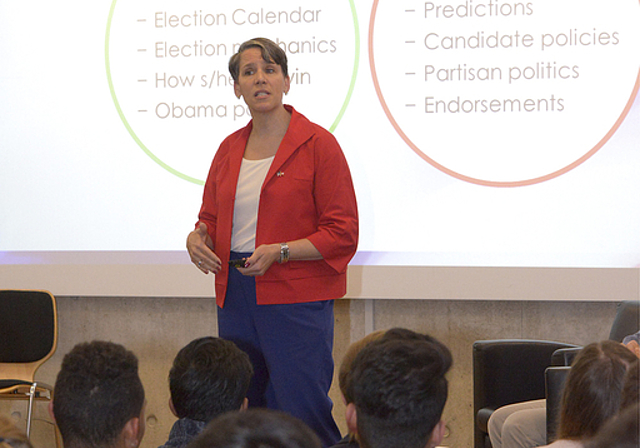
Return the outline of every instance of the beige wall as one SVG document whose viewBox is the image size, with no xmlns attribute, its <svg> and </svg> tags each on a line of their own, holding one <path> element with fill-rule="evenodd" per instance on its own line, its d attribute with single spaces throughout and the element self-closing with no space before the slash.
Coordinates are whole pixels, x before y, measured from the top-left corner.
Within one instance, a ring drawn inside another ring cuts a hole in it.
<svg viewBox="0 0 640 448">
<path fill-rule="evenodd" d="M 399 326 L 431 334 L 449 346 L 454 356 L 454 366 L 449 376 L 452 391 L 444 414 L 450 431 L 444 445 L 454 447 L 472 447 L 473 439 L 471 346 L 474 340 L 500 338 L 525 338 L 548 339 L 580 344 L 607 338 L 616 308 L 615 302 L 575 302 L 471 301 L 441 300 L 344 300 L 336 302 L 335 360 L 339 363 L 347 346 L 366 334 L 367 330 Z M 168 397 L 167 374 L 176 351 L 196 337 L 216 334 L 215 305 L 213 299 L 58 297 L 60 328 L 58 350 L 52 359 L 42 366 L 37 375 L 39 380 L 53 384 L 63 356 L 78 342 L 96 339 L 109 340 L 123 344 L 139 356 L 141 376 L 147 392 L 147 432 L 142 446 L 155 448 L 165 441 L 174 419 L 167 406 Z M 47 448 L 49 436 L 47 425 L 36 421 L 33 429 L 36 448 Z M 344 409 L 335 384 L 331 394 L 336 404 L 335 417 L 341 429 L 345 429 L 343 419 Z M 24 415 L 24 403 L 12 402 L 0 408 L 18 418 Z M 39 406 L 38 417 L 46 418 L 45 406 Z"/>
</svg>

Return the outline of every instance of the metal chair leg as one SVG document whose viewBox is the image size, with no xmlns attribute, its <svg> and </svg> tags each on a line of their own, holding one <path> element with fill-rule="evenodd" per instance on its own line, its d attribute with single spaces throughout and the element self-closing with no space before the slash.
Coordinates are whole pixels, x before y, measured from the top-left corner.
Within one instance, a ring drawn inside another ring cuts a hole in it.
<svg viewBox="0 0 640 448">
<path fill-rule="evenodd" d="M 28 439 L 30 435 L 30 434 L 32 414 L 33 407 L 33 403 L 36 392 L 37 383 L 34 382 L 31 386 L 28 394 L 29 396 L 28 412 L 27 416 L 26 435 Z"/>
</svg>

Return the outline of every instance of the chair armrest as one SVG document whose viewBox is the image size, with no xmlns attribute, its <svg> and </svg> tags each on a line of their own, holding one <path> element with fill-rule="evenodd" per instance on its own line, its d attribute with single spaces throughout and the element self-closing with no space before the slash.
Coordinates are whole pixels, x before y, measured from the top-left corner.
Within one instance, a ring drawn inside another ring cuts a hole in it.
<svg viewBox="0 0 640 448">
<path fill-rule="evenodd" d="M 570 370 L 570 366 L 558 366 L 554 367 L 550 367 L 545 370 L 546 396 L 547 430 L 547 443 L 551 443 L 555 438 L 559 422 L 560 409 L 563 391 L 565 382 Z"/>
<path fill-rule="evenodd" d="M 483 408 L 478 411 L 476 418 L 476 423 L 478 428 L 484 432 L 488 434 L 488 421 L 490 417 L 495 410 L 494 408 Z"/>
<path fill-rule="evenodd" d="M 551 366 L 569 366 L 572 364 L 573 360 L 578 353 L 583 347 L 574 347 L 570 348 L 564 348 L 553 351 L 551 362 Z"/>
</svg>

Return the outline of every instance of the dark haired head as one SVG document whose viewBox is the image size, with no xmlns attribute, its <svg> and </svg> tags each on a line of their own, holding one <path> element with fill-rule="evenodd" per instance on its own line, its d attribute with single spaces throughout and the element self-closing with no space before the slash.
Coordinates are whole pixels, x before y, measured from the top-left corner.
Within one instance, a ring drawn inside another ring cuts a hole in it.
<svg viewBox="0 0 640 448">
<path fill-rule="evenodd" d="M 342 394 L 347 404 L 353 402 L 353 400 L 349 394 L 348 387 L 348 382 L 353 362 L 358 353 L 369 343 L 382 337 L 386 331 L 383 330 L 378 330 L 367 335 L 361 339 L 351 344 L 344 355 L 339 369 L 338 376 L 339 386 Z"/>
<path fill-rule="evenodd" d="M 191 342 L 179 351 L 175 358 L 169 374 L 169 384 L 173 406 L 179 419 L 186 417 L 196 420 L 207 422 L 216 416 L 225 412 L 240 409 L 246 396 L 253 370 L 251 363 L 247 354 L 238 348 L 233 342 L 213 337 L 202 337 Z"/>
<path fill-rule="evenodd" d="M 114 446 L 126 423 L 131 419 L 141 417 L 144 401 L 144 390 L 138 374 L 138 361 L 135 355 L 118 344 L 101 341 L 77 344 L 64 358 L 54 386 L 53 413 L 62 436 L 65 447 L 83 446 L 100 447 L 109 447 Z"/>
<path fill-rule="evenodd" d="M 617 342 L 608 340 L 597 343 L 593 343 L 586 346 L 579 352 L 573 362 L 565 384 L 561 405 L 558 438 L 579 440 L 591 437 L 595 434 L 605 421 L 618 412 L 620 405 L 625 374 L 630 364 L 638 359 L 629 349 Z"/>
<path fill-rule="evenodd" d="M 250 48 L 258 48 L 261 52 L 263 60 L 268 63 L 274 63 L 280 66 L 284 77 L 287 78 L 288 74 L 288 66 L 287 57 L 285 51 L 274 42 L 265 38 L 258 37 L 249 40 L 241 44 L 237 52 L 229 59 L 229 72 L 236 83 L 239 79 L 240 61 L 241 54 L 246 50 Z"/>
<path fill-rule="evenodd" d="M 187 448 L 321 448 L 320 440 L 314 432 L 304 423 L 291 415 L 278 411 L 266 409 L 252 409 L 242 412 L 230 412 L 214 419 L 196 439 Z"/>
<path fill-rule="evenodd" d="M 425 448 L 435 427 L 439 423 L 448 393 L 448 385 L 445 375 L 453 363 L 451 354 L 447 347 L 434 338 L 405 329 L 395 328 L 388 331 L 379 339 L 370 343 L 360 351 L 353 362 L 348 387 L 348 393 L 353 399 L 357 415 L 357 429 L 361 445 L 366 448 L 382 448 L 392 446 L 402 446 L 406 448 Z"/>
</svg>

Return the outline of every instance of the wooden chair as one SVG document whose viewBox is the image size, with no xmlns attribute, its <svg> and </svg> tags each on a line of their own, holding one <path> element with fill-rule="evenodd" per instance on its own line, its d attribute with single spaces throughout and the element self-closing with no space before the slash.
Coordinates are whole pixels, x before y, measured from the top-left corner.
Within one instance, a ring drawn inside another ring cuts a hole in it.
<svg viewBox="0 0 640 448">
<path fill-rule="evenodd" d="M 0 290 L 0 399 L 15 399 L 28 400 L 28 409 L 26 421 L 26 435 L 30 435 L 34 402 L 36 400 L 51 400 L 53 396 L 53 387 L 35 380 L 35 374 L 39 367 L 54 354 L 57 346 L 58 334 L 57 310 L 55 297 L 49 291 L 17 290 Z M 59 443 L 59 434 L 56 426 L 56 447 Z"/>
</svg>

